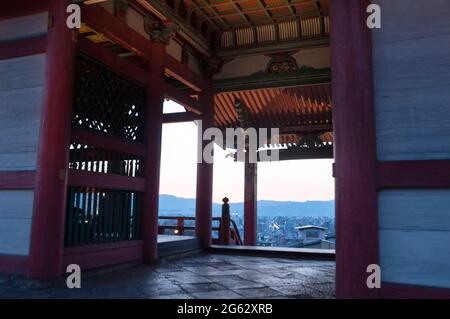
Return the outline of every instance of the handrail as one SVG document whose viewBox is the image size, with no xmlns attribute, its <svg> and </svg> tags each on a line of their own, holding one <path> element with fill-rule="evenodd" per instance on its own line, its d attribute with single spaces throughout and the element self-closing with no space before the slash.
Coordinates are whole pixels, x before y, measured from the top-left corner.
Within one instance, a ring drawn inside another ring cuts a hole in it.
<svg viewBox="0 0 450 319">
<path fill-rule="evenodd" d="M 231 223 L 233 227 L 233 231 L 234 231 L 236 237 L 236 241 L 238 245 L 243 245 L 243 241 L 242 240 L 238 229 L 236 224 L 234 220 L 230 220 Z"/>
<path fill-rule="evenodd" d="M 229 199 L 225 197 L 223 200 L 222 211 L 222 217 L 213 217 L 211 221 L 219 221 L 219 227 L 211 227 L 212 231 L 218 232 L 219 238 L 214 238 L 213 241 L 222 245 L 228 245 L 232 244 L 237 245 L 243 245 L 243 243 L 237 226 L 234 220 L 230 219 L 230 207 L 228 203 Z M 164 234 L 166 229 L 174 230 L 175 235 L 183 235 L 186 230 L 195 230 L 195 226 L 185 226 L 185 221 L 195 221 L 197 217 L 185 216 L 159 216 L 158 218 L 162 220 L 176 220 L 178 225 L 158 225 L 158 234 Z"/>
</svg>

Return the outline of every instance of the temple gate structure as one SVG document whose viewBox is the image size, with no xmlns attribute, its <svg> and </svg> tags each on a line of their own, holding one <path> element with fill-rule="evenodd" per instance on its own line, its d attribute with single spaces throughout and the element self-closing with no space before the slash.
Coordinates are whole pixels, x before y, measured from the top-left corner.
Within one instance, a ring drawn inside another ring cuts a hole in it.
<svg viewBox="0 0 450 319">
<path fill-rule="evenodd" d="M 280 128 L 279 142 L 265 144 L 281 148 L 279 160 L 335 158 L 334 171 L 336 194 L 336 295 L 341 298 L 437 297 L 450 296 L 450 142 L 449 92 L 450 4 L 447 0 L 376 0 L 382 9 L 382 29 L 371 29 L 366 25 L 368 0 L 118 0 L 114 1 L 19 0 L 0 3 L 0 272 L 36 278 L 61 277 L 69 263 L 87 269 L 135 261 L 150 263 L 157 261 L 158 207 L 162 124 L 202 120 L 202 128 Z M 197 169 L 195 233 L 204 249 L 212 245 L 212 202 L 213 164 L 199 163 Z M 245 245 L 256 245 L 257 164 L 245 160 Z M 379 264 L 382 270 L 382 289 L 370 289 L 366 283 L 368 265 Z M 67 5 L 75 2 L 81 6 L 81 29 L 67 28 Z M 163 114 L 163 100 L 170 99 L 185 107 L 186 112 Z M 239 242 L 238 234 L 226 227 L 221 243 Z"/>
</svg>

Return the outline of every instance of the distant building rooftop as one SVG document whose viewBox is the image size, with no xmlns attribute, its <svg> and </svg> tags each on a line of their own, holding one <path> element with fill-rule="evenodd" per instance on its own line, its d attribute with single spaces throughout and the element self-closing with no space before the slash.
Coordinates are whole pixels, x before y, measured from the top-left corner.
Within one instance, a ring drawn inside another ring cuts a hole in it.
<svg viewBox="0 0 450 319">
<path fill-rule="evenodd" d="M 306 225 L 308 226 L 303 226 L 295 227 L 295 229 L 300 230 L 315 229 L 322 230 L 326 231 L 327 229 L 328 228 L 318 226 L 310 225 Z"/>
</svg>

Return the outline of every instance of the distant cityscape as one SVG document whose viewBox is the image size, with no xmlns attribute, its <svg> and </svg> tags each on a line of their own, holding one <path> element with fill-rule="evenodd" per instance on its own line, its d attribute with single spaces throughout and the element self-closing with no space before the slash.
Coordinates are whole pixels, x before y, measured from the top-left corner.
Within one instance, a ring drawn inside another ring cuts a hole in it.
<svg viewBox="0 0 450 319">
<path fill-rule="evenodd" d="M 295 227 L 309 226 L 311 225 L 326 228 L 325 232 L 329 238 L 334 236 L 335 232 L 335 219 L 330 217 L 318 217 L 302 216 L 300 211 L 298 217 L 288 216 L 258 216 L 257 241 L 257 245 L 260 246 L 283 247 L 308 247 L 308 245 L 299 238 L 299 231 Z M 232 218 L 236 223 L 241 236 L 244 237 L 244 222 L 241 214 L 233 214 Z"/>
<path fill-rule="evenodd" d="M 257 246 L 285 247 L 326 248 L 330 248 L 334 249 L 335 235 L 334 201 L 295 202 L 271 201 L 262 201 L 258 203 L 258 211 Z M 194 216 L 195 206 L 195 200 L 175 197 L 170 195 L 160 195 L 160 216 Z M 235 222 L 240 234 L 244 239 L 244 230 L 243 207 L 242 203 L 231 204 L 231 217 Z M 221 216 L 221 204 L 214 204 L 213 216 Z M 169 224 L 171 221 L 160 221 L 161 224 Z M 194 224 L 188 222 L 185 225 Z"/>
</svg>

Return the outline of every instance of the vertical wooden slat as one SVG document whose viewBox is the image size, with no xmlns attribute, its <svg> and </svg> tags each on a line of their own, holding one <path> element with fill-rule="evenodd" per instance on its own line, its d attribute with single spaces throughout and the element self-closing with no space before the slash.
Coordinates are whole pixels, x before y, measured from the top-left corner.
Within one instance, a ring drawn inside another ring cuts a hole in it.
<svg viewBox="0 0 450 319">
<path fill-rule="evenodd" d="M 85 241 L 86 245 L 91 243 L 91 239 L 92 219 L 92 209 L 93 195 L 92 190 L 90 187 L 87 191 L 87 205 L 86 209 L 85 232 Z"/>
<path fill-rule="evenodd" d="M 146 212 L 141 211 L 143 210 L 142 201 L 142 193 L 134 193 L 135 195 L 135 206 L 133 214 L 134 214 L 135 230 L 135 234 L 134 239 L 139 239 L 141 236 L 141 221 L 140 223 L 142 216 L 140 216 Z"/>
<path fill-rule="evenodd" d="M 79 239 L 80 225 L 79 223 L 80 213 L 82 210 L 82 188 L 78 188 L 76 189 L 77 199 L 77 203 L 75 211 L 76 213 L 74 220 L 74 226 L 72 242 L 75 245 L 79 244 Z"/>
<path fill-rule="evenodd" d="M 104 203 L 105 203 L 103 195 L 104 194 L 104 190 L 103 189 L 99 189 L 99 200 L 98 207 L 99 205 L 98 224 L 98 228 L 97 226 L 98 232 L 98 239 L 99 243 L 102 243 L 104 238 L 104 225 L 105 217 L 104 210 L 105 212 L 105 207 Z"/>
<path fill-rule="evenodd" d="M 92 219 L 91 238 L 91 243 L 97 243 L 98 239 L 98 214 L 99 196 L 98 189 L 95 189 L 93 193 L 94 198 L 93 199 L 93 204 Z"/>
<path fill-rule="evenodd" d="M 65 238 L 66 246 L 68 246 L 72 245 L 72 241 L 73 221 L 73 213 L 75 205 L 75 193 L 74 188 L 70 188 L 69 190 L 68 199 L 68 205 L 67 209 L 68 213 L 66 220 L 66 233 Z"/>
</svg>

